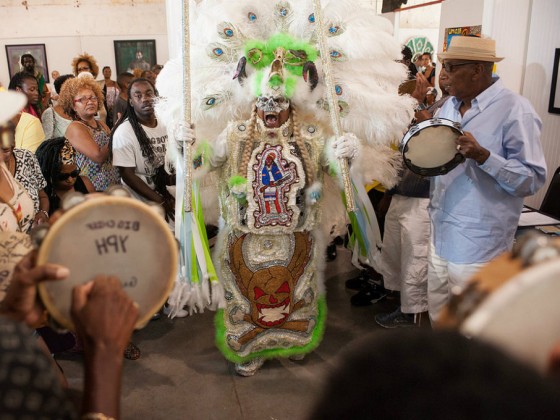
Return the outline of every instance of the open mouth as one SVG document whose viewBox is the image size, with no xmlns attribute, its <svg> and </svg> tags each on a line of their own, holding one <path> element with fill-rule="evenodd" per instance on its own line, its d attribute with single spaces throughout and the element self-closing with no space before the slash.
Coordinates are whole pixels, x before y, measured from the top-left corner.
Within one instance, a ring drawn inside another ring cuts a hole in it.
<svg viewBox="0 0 560 420">
<path fill-rule="evenodd" d="M 277 124 L 278 122 L 278 114 L 276 113 L 265 113 L 264 120 L 265 118 L 265 124 L 268 126 L 273 126 Z"/>
<path fill-rule="evenodd" d="M 256 305 L 258 310 L 258 322 L 262 325 L 269 327 L 273 327 L 284 323 L 287 318 L 289 314 L 290 306 L 290 301 L 289 297 L 282 302 L 276 305 L 265 305 L 257 303 Z"/>
</svg>

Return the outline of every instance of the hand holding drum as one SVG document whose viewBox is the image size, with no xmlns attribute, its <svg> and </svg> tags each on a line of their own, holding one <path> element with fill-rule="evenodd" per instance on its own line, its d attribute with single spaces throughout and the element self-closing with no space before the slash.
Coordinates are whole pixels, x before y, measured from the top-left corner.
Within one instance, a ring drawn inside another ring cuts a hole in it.
<svg viewBox="0 0 560 420">
<path fill-rule="evenodd" d="M 110 276 L 119 279 L 124 290 L 138 306 L 139 316 L 135 328 L 142 328 L 165 302 L 173 286 L 177 267 L 177 248 L 175 239 L 164 219 L 150 206 L 132 198 L 104 195 L 98 198 L 84 201 L 65 212 L 48 231 L 40 246 L 37 259 L 37 265 L 49 263 L 67 267 L 70 272 L 66 280 L 55 282 L 44 282 L 39 285 L 40 296 L 47 309 L 56 322 L 67 329 L 75 329 L 71 315 L 73 289 L 88 282 L 98 276 Z"/>
</svg>

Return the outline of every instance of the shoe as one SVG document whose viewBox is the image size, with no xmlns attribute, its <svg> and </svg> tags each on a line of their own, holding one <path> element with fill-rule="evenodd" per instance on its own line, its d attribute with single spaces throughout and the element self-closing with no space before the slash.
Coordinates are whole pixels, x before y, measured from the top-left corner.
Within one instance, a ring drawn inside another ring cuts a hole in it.
<svg viewBox="0 0 560 420">
<path fill-rule="evenodd" d="M 378 282 L 382 282 L 383 276 L 377 272 L 372 268 L 368 268 L 360 271 L 359 275 L 353 278 L 346 281 L 345 284 L 346 288 L 354 290 L 360 290 L 368 284 Z"/>
<path fill-rule="evenodd" d="M 141 355 L 141 351 L 140 350 L 134 343 L 130 342 L 129 343 L 125 349 L 124 353 L 124 357 L 129 360 L 135 360 L 139 359 Z"/>
<path fill-rule="evenodd" d="M 396 310 L 390 313 L 378 314 L 374 317 L 377 324 L 385 328 L 398 328 L 417 327 L 418 325 L 415 321 L 415 315 L 402 313 L 400 305 Z"/>
<path fill-rule="evenodd" d="M 366 284 L 358 293 L 351 297 L 350 301 L 353 306 L 368 306 L 374 303 L 376 303 L 385 298 L 389 293 L 385 288 L 376 284 Z"/>
<path fill-rule="evenodd" d="M 328 262 L 333 261 L 336 259 L 337 255 L 337 248 L 335 243 L 333 242 L 332 242 L 327 246 L 326 253 L 326 258 Z"/>
<path fill-rule="evenodd" d="M 297 362 L 298 361 L 303 361 L 306 355 L 307 354 L 296 354 L 298 355 L 293 355 L 289 356 L 289 360 Z"/>
<path fill-rule="evenodd" d="M 234 368 L 236 373 L 241 376 L 245 377 L 249 377 L 254 375 L 260 368 L 264 363 L 264 358 L 258 358 L 258 357 L 244 363 L 235 363 Z"/>
</svg>

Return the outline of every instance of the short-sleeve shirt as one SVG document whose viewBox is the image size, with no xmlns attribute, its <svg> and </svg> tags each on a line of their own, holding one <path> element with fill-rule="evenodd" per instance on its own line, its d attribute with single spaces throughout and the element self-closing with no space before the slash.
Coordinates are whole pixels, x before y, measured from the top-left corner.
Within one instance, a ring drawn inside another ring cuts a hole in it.
<svg viewBox="0 0 560 420">
<path fill-rule="evenodd" d="M 118 127 L 113 136 L 113 166 L 134 168 L 135 174 L 153 190 L 155 189 L 153 178 L 156 173 L 156 169 L 165 163 L 166 146 L 168 137 L 166 128 L 159 121 L 157 126 L 152 128 L 141 125 L 150 141 L 155 155 L 153 161 L 149 161 L 147 157 L 143 156 L 141 148 L 137 138 L 129 121 L 127 120 Z M 137 198 L 146 201 L 146 199 L 135 192 L 122 180 L 122 184 Z"/>
</svg>

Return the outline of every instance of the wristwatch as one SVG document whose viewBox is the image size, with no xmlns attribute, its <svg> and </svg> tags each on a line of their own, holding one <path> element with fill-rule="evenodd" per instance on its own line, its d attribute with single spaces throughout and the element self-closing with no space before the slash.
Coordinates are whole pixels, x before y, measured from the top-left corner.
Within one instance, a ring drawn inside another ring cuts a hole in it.
<svg viewBox="0 0 560 420">
<path fill-rule="evenodd" d="M 417 112 L 425 110 L 428 108 L 424 103 L 419 103 L 415 109 L 414 111 Z"/>
</svg>

